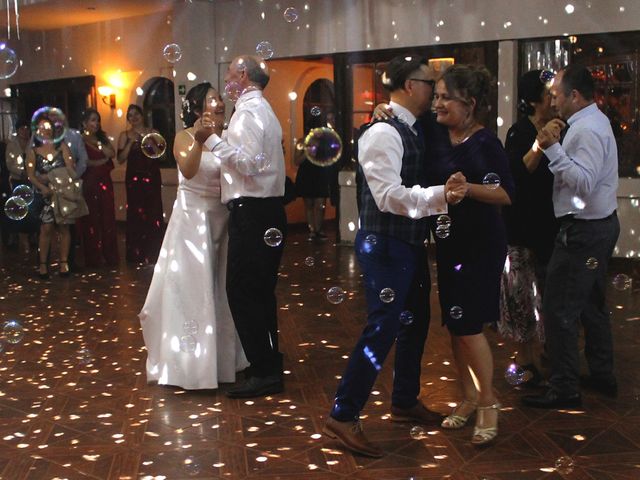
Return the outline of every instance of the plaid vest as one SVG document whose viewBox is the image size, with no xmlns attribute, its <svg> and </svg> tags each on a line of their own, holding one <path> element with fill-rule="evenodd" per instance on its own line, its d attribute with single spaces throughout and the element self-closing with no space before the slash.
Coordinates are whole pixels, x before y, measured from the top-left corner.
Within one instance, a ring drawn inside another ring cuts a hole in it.
<svg viewBox="0 0 640 480">
<path fill-rule="evenodd" d="M 397 238 L 413 245 L 422 246 L 426 235 L 428 226 L 426 218 L 416 220 L 406 217 L 386 212 L 381 212 L 377 207 L 362 170 L 360 158 L 359 157 L 357 177 L 359 194 L 359 206 L 360 228 L 365 231 L 374 232 Z M 404 150 L 400 175 L 402 185 L 409 188 L 415 185 L 425 186 L 427 183 L 424 165 L 425 159 L 425 146 L 421 127 L 417 122 L 413 127 L 419 132 L 416 136 L 407 124 L 394 117 L 384 121 L 396 129 L 402 140 Z M 361 136 L 375 122 L 363 127 L 360 132 Z"/>
</svg>

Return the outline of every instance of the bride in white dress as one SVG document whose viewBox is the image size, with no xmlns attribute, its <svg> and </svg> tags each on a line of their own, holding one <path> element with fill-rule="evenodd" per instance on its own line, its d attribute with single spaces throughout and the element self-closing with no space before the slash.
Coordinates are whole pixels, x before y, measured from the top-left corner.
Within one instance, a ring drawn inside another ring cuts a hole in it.
<svg viewBox="0 0 640 480">
<path fill-rule="evenodd" d="M 178 133 L 174 145 L 174 153 L 179 169 L 179 183 L 176 202 L 168 225 L 145 303 L 139 315 L 148 354 L 146 365 L 147 381 L 190 389 L 216 389 L 219 383 L 235 382 L 236 373 L 249 365 L 241 346 L 228 305 L 225 287 L 229 212 L 220 199 L 220 162 L 212 152 L 203 152 L 201 146 L 193 138 L 194 132 L 200 127 L 202 114 L 209 111 L 214 121 L 224 122 L 224 104 L 218 92 L 207 82 L 193 87 L 186 96 L 182 119 L 188 128 Z"/>
</svg>

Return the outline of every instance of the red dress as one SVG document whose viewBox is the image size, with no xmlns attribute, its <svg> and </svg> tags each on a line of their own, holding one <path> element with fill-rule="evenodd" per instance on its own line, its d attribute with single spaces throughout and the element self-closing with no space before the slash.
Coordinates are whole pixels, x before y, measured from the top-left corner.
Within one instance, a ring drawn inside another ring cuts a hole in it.
<svg viewBox="0 0 640 480">
<path fill-rule="evenodd" d="M 126 260 L 130 262 L 145 263 L 155 263 L 159 253 L 164 232 L 163 211 L 161 193 L 161 175 L 158 160 L 149 158 L 142 152 L 140 141 L 136 140 L 132 145 L 127 159 L 126 178 L 127 206 L 126 233 Z"/>
<path fill-rule="evenodd" d="M 83 193 L 89 209 L 89 215 L 78 219 L 77 223 L 80 229 L 85 258 L 85 267 L 97 267 L 105 263 L 110 266 L 116 266 L 119 262 L 119 256 L 118 252 L 114 200 L 114 190 L 110 172 L 115 168 L 110 158 L 105 164 L 98 166 L 88 166 L 83 176 Z M 102 160 L 105 156 L 103 152 L 91 144 L 85 142 L 87 152 L 89 160 Z"/>
</svg>

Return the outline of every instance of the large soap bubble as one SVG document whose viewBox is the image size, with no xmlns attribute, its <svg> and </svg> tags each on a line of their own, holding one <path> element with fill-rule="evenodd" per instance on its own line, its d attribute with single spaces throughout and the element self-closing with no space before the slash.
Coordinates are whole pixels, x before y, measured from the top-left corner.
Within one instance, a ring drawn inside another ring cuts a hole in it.
<svg viewBox="0 0 640 480">
<path fill-rule="evenodd" d="M 336 131 L 328 127 L 321 127 L 310 130 L 304 141 L 304 148 L 306 157 L 312 164 L 323 167 L 332 165 L 338 161 L 342 152 L 342 142 Z"/>
</svg>

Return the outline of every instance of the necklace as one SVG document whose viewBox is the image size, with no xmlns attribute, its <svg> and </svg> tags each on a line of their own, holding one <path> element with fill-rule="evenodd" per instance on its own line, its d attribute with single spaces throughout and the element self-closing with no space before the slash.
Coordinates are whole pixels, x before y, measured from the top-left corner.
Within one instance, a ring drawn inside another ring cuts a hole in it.
<svg viewBox="0 0 640 480">
<path fill-rule="evenodd" d="M 460 137 L 456 138 L 455 139 L 451 132 L 449 132 L 450 140 L 452 145 L 458 145 L 464 143 L 471 135 L 474 131 L 474 128 L 478 125 L 475 122 L 467 128 Z"/>
</svg>

